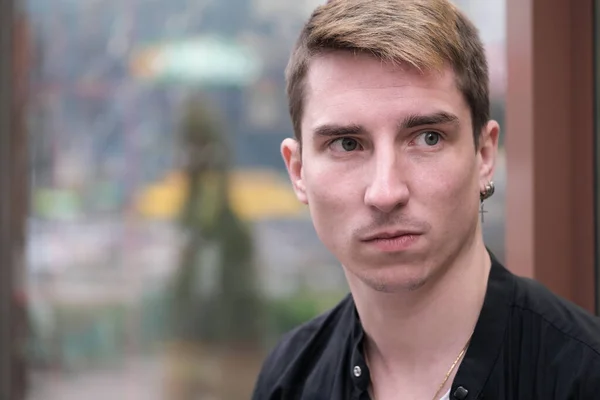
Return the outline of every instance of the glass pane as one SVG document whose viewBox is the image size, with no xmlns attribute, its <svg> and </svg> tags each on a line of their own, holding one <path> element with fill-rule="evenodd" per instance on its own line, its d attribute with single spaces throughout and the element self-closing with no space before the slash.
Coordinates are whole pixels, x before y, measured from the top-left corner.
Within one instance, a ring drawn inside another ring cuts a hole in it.
<svg viewBox="0 0 600 400">
<path fill-rule="evenodd" d="M 333 305 L 346 291 L 344 276 L 335 261 L 318 241 L 307 213 L 293 194 L 279 154 L 280 141 L 291 134 L 284 92 L 283 72 L 290 47 L 314 2 L 223 0 L 104 0 L 100 1 L 28 0 L 27 8 L 34 46 L 29 123 L 31 134 L 31 208 L 27 257 L 28 288 L 32 326 L 30 361 L 32 376 L 30 399 L 247 399 L 266 351 L 287 330 Z"/>
<path fill-rule="evenodd" d="M 249 396 L 265 352 L 288 330 L 334 305 L 348 290 L 339 264 L 317 239 L 306 209 L 299 205 L 291 189 L 278 151 L 281 140 L 292 135 L 286 104 L 283 75 L 289 52 L 305 19 L 320 0 L 286 2 L 271 0 L 26 0 L 31 52 L 28 115 L 31 195 L 26 256 L 26 276 L 31 338 L 28 349 L 31 378 L 29 400 L 107 399 L 243 399 Z M 495 0 L 458 2 L 480 27 L 489 52 L 493 91 L 493 117 L 504 122 L 504 2 Z M 496 195 L 486 203 L 484 231 L 488 245 L 501 260 L 504 255 L 504 154 L 502 149 L 496 176 Z"/>
</svg>

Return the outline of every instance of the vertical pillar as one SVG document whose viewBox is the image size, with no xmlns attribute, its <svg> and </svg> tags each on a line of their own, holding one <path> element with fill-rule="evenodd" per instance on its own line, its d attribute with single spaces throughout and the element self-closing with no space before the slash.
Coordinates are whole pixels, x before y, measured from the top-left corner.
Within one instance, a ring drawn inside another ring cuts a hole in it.
<svg viewBox="0 0 600 400">
<path fill-rule="evenodd" d="M 507 0 L 507 57 L 508 63 L 507 86 L 506 143 L 508 178 L 507 189 L 506 252 L 507 267 L 516 273 L 538 279 L 556 293 L 592 311 L 594 307 L 594 191 L 593 30 L 593 0 Z"/>
<path fill-rule="evenodd" d="M 11 154 L 12 143 L 11 126 L 11 101 L 12 89 L 11 80 L 12 66 L 10 62 L 1 62 L 0 67 L 0 399 L 11 399 L 11 363 L 12 355 L 11 342 L 12 338 L 11 331 L 13 279 L 12 262 L 12 254 L 11 183 L 12 179 Z M 3 60 L 12 59 L 12 0 L 0 0 L 0 56 Z"/>
<path fill-rule="evenodd" d="M 24 293 L 24 260 L 29 181 L 26 120 L 26 111 L 29 56 L 29 39 L 27 19 L 23 12 L 18 12 L 18 0 L 0 0 L 0 59 L 4 60 L 0 65 L 0 398 L 10 400 L 23 400 L 26 392 L 27 378 L 27 366 L 24 351 L 24 342 L 27 338 L 27 305 Z"/>
</svg>

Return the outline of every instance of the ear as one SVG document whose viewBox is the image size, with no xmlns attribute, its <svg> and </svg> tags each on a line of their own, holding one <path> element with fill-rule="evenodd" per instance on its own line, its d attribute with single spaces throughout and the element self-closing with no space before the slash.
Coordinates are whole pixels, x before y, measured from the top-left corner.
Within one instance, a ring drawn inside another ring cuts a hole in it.
<svg viewBox="0 0 600 400">
<path fill-rule="evenodd" d="M 306 192 L 303 180 L 302 160 L 300 144 L 296 139 L 288 138 L 281 143 L 281 153 L 287 169 L 289 176 L 298 199 L 304 204 L 308 203 Z"/>
<path fill-rule="evenodd" d="M 482 191 L 486 184 L 492 181 L 495 168 L 498 149 L 498 142 L 500 131 L 499 123 L 491 119 L 482 130 L 479 140 L 478 156 L 479 162 L 479 174 L 480 188 Z"/>
</svg>

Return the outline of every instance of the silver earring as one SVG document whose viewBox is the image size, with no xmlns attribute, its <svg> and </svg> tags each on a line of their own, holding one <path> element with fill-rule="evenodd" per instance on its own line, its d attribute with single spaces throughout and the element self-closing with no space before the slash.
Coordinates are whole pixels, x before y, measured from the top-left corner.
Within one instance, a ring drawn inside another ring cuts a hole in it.
<svg viewBox="0 0 600 400">
<path fill-rule="evenodd" d="M 483 191 L 480 192 L 480 209 L 481 221 L 483 224 L 484 220 L 484 214 L 488 212 L 484 210 L 484 200 L 488 199 L 489 198 L 494 194 L 495 188 L 494 184 L 491 180 L 485 187 Z"/>
<path fill-rule="evenodd" d="M 494 194 L 495 190 L 495 186 L 492 180 L 488 184 L 486 184 L 484 190 L 480 192 L 480 199 L 482 202 L 487 199 L 491 197 Z"/>
</svg>

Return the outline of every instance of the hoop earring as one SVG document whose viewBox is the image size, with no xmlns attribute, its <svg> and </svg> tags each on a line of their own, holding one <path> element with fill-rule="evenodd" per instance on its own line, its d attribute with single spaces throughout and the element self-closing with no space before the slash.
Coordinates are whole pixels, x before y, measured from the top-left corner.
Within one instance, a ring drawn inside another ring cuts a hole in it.
<svg viewBox="0 0 600 400">
<path fill-rule="evenodd" d="M 489 198 L 494 194 L 495 190 L 495 186 L 493 182 L 494 181 L 490 181 L 485 187 L 483 191 L 480 192 L 480 201 L 484 202 L 483 201 Z"/>
<path fill-rule="evenodd" d="M 485 187 L 483 191 L 480 192 L 480 209 L 481 221 L 483 224 L 484 220 L 484 214 L 488 212 L 484 209 L 484 201 L 489 198 L 493 195 L 495 191 L 495 187 L 493 182 L 491 180 Z"/>
</svg>

